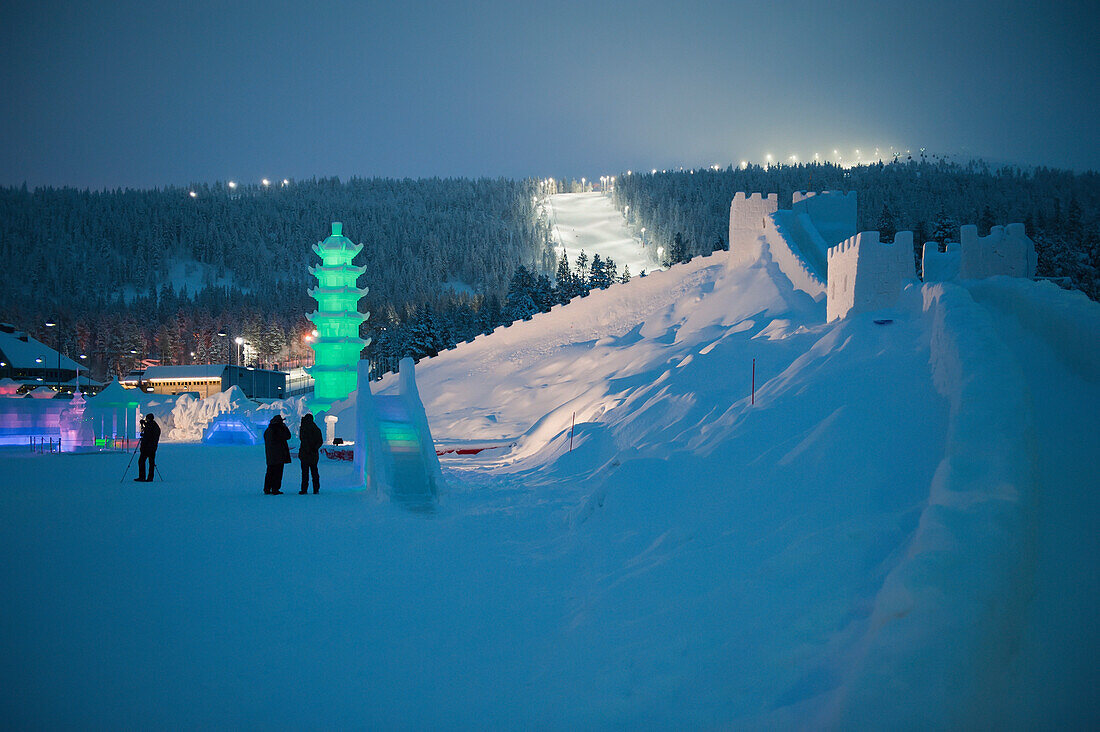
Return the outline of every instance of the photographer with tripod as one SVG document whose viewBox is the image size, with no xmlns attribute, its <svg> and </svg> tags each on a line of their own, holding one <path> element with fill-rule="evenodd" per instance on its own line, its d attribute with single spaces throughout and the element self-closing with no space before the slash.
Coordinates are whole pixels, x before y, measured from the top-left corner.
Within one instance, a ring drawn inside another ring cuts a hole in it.
<svg viewBox="0 0 1100 732">
<path fill-rule="evenodd" d="M 133 480 L 137 482 L 152 482 L 155 470 L 155 457 L 161 432 L 160 426 L 156 422 L 152 412 L 140 421 L 140 433 L 138 471 L 138 477 Z M 148 462 L 148 468 L 145 467 Z"/>
</svg>

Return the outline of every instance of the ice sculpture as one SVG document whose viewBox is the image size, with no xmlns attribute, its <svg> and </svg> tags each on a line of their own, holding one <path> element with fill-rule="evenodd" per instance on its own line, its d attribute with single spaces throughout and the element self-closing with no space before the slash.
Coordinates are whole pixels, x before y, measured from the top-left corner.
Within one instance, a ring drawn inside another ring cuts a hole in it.
<svg viewBox="0 0 1100 732">
<path fill-rule="evenodd" d="M 317 310 L 309 316 L 317 331 L 317 336 L 312 345 L 315 355 L 314 365 L 306 370 L 315 380 L 314 395 L 311 405 L 314 413 L 325 411 L 336 401 L 346 398 L 356 387 L 356 367 L 360 359 L 361 350 L 371 341 L 359 338 L 359 327 L 370 315 L 358 312 L 358 302 L 369 289 L 356 287 L 357 279 L 367 268 L 351 264 L 362 248 L 362 244 L 357 245 L 342 234 L 342 223 L 332 222 L 332 236 L 313 246 L 313 250 L 322 260 L 321 266 L 309 268 L 309 272 L 318 279 L 318 286 L 308 292 L 317 302 Z"/>
<path fill-rule="evenodd" d="M 96 440 L 92 426 L 92 419 L 90 415 L 85 416 L 86 402 L 82 394 L 77 390 L 69 404 L 61 412 L 59 418 L 60 440 L 62 452 L 76 452 L 96 449 Z"/>
<path fill-rule="evenodd" d="M 442 482 L 442 473 L 425 412 L 415 381 L 414 364 L 412 358 L 403 358 L 399 365 L 399 393 L 395 395 L 372 395 L 367 360 L 360 361 L 358 369 L 358 391 L 356 399 L 356 435 L 354 449 L 356 471 L 366 488 L 390 494 L 394 498 L 405 501 L 430 501 L 436 497 Z"/>
</svg>

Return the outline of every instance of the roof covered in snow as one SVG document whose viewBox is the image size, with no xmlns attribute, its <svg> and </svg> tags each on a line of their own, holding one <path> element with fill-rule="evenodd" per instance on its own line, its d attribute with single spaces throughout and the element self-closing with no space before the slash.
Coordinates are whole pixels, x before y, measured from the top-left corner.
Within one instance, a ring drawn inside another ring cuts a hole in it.
<svg viewBox="0 0 1100 732">
<path fill-rule="evenodd" d="M 222 378 L 227 368 L 226 364 L 218 364 L 214 365 L 189 365 L 167 366 L 153 366 L 146 369 L 142 377 L 145 381 L 162 379 L 167 380 L 200 379 L 218 379 Z"/>
<path fill-rule="evenodd" d="M 5 329 L 0 329 L 0 350 L 3 354 L 4 358 L 14 369 L 58 368 L 58 352 L 36 339 L 21 331 L 9 332 Z M 70 358 L 62 355 L 60 365 L 62 369 L 73 370 L 83 368 Z M 41 358 L 41 362 L 36 361 Z"/>
<path fill-rule="evenodd" d="M 89 400 L 90 406 L 97 408 L 128 407 L 136 407 L 144 401 L 144 394 L 138 390 L 122 387 L 117 380 L 113 379 L 108 385 L 94 397 Z"/>
</svg>

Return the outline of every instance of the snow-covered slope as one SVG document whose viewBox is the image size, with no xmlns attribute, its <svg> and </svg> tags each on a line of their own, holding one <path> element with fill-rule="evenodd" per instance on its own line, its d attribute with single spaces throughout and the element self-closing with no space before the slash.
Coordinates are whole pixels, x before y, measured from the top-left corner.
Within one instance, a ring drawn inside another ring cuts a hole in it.
<svg viewBox="0 0 1100 732">
<path fill-rule="evenodd" d="M 336 486 L 346 479 L 337 463 L 323 463 L 321 496 L 262 497 L 263 448 L 166 445 L 159 459 L 166 483 L 118 484 L 128 456 L 3 457 L 8 484 L 0 493 L 0 581 L 10 597 L 0 639 L 3 708 L 13 726 L 263 726 L 449 728 L 943 728 L 987 724 L 1081 726 L 1094 722 L 1096 632 L 1088 623 L 1100 592 L 1095 570 L 1099 437 L 1092 423 L 1100 402 L 1100 308 L 1050 285 L 995 279 L 972 285 L 910 286 L 894 310 L 824 324 L 824 305 L 795 289 L 771 262 L 731 270 L 719 253 L 599 292 L 419 363 L 417 381 L 437 441 L 511 444 L 515 447 L 442 460 L 448 488 L 433 512 L 423 513 Z"/>
<path fill-rule="evenodd" d="M 602 193 L 572 193 L 549 195 L 549 215 L 556 242 L 564 249 L 572 266 L 583 249 L 590 260 L 597 253 L 604 259 L 610 258 L 616 262 L 620 273 L 626 265 L 634 277 L 644 271 L 650 272 L 660 269 L 660 265 L 646 252 L 619 212 L 612 206 L 610 197 Z"/>
</svg>

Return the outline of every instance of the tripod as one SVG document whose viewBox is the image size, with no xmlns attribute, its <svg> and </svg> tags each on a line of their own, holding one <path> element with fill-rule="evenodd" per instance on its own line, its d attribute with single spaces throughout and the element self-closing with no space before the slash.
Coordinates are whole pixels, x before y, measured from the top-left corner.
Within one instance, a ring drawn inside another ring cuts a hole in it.
<svg viewBox="0 0 1100 732">
<path fill-rule="evenodd" d="M 123 482 L 133 462 L 134 457 L 136 456 L 140 448 L 140 444 L 131 452 L 131 457 L 123 474 L 119 482 Z M 164 478 L 155 461 L 152 461 L 152 470 L 155 471 L 161 482 L 164 482 Z"/>
</svg>

